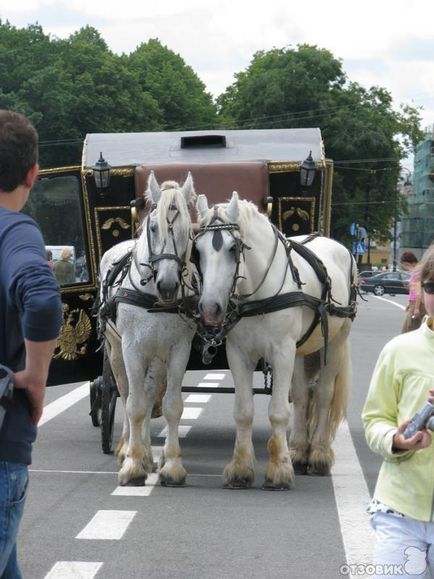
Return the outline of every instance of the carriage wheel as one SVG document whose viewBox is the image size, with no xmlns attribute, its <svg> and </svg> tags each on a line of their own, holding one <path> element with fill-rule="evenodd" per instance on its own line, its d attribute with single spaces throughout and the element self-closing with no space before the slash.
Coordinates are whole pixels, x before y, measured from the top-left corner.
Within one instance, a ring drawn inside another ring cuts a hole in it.
<svg viewBox="0 0 434 579">
<path fill-rule="evenodd" d="M 104 356 L 101 398 L 101 431 L 102 449 L 105 454 L 112 454 L 112 449 L 114 424 L 116 401 L 118 395 L 116 383 L 112 373 L 109 361 L 106 352 Z"/>
<path fill-rule="evenodd" d="M 90 413 L 91 419 L 93 426 L 98 427 L 101 425 L 101 377 L 97 377 L 94 381 L 90 382 Z"/>
</svg>

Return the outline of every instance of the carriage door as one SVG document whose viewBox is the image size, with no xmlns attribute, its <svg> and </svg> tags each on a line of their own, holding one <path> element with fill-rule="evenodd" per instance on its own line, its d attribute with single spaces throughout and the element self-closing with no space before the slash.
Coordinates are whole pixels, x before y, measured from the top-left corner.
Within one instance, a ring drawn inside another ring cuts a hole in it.
<svg viewBox="0 0 434 579">
<path fill-rule="evenodd" d="M 33 217 L 40 227 L 46 244 L 47 258 L 61 287 L 64 317 L 63 324 L 51 366 L 49 380 L 50 385 L 81 381 L 93 378 L 100 373 L 101 357 L 96 351 L 98 346 L 95 320 L 92 310 L 96 295 L 96 268 L 94 256 L 91 250 L 91 238 L 88 200 L 84 198 L 80 168 L 66 168 L 53 170 L 41 171 L 38 181 L 32 190 L 24 211 Z"/>
</svg>

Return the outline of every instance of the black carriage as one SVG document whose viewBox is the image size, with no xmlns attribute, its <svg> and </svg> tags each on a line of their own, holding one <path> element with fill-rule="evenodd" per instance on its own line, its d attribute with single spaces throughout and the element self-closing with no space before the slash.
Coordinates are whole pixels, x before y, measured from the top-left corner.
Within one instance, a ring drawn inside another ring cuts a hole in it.
<svg viewBox="0 0 434 579">
<path fill-rule="evenodd" d="M 69 248 L 74 269 L 73 280 L 62 285 L 62 299 L 64 306 L 64 322 L 50 370 L 49 385 L 87 380 L 91 382 L 92 422 L 103 425 L 103 448 L 107 453 L 111 448 L 111 437 L 117 389 L 108 364 L 103 362 L 103 354 L 98 341 L 94 308 L 98 284 L 98 265 L 103 254 L 116 243 L 134 237 L 137 226 L 146 213 L 141 201 L 149 173 L 153 170 L 159 182 L 167 179 L 183 181 L 191 170 L 197 192 L 206 194 L 211 203 L 225 201 L 235 189 L 241 197 L 253 201 L 286 236 L 319 232 L 329 234 L 333 168 L 333 162 L 325 158 L 320 129 L 309 129 L 247 130 L 221 130 L 184 132 L 89 134 L 84 141 L 82 166 L 42 170 L 26 209 L 40 225 L 47 245 L 55 262 L 59 260 L 63 249 Z M 205 367 L 199 354 L 192 348 L 188 369 L 201 369 Z M 213 362 L 212 368 L 227 368 L 225 355 L 221 348 Z"/>
</svg>

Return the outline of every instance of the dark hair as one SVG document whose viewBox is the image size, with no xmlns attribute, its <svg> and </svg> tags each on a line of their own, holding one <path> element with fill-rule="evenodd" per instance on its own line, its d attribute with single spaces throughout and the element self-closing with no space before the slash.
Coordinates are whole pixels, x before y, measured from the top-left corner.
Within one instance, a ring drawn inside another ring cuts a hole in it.
<svg viewBox="0 0 434 579">
<path fill-rule="evenodd" d="M 405 263 L 414 264 L 418 263 L 418 260 L 415 254 L 411 251 L 404 251 L 401 256 L 400 259 L 401 263 Z"/>
<path fill-rule="evenodd" d="M 15 112 L 4 110 L 0 110 L 0 190 L 4 192 L 11 192 L 23 183 L 28 172 L 38 161 L 38 136 L 36 131 L 32 124 L 22 115 Z"/>
<path fill-rule="evenodd" d="M 434 241 L 425 252 L 419 264 L 418 269 L 420 273 L 420 278 L 422 282 L 427 280 L 434 281 Z"/>
</svg>

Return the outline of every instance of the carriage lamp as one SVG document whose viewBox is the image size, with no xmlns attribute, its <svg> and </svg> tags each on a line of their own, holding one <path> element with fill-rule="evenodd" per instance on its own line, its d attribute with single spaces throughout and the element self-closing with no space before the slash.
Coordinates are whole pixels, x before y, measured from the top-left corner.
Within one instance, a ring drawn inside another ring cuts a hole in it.
<svg viewBox="0 0 434 579">
<path fill-rule="evenodd" d="M 110 182 L 110 175 L 111 167 L 104 158 L 101 151 L 100 153 L 100 157 L 96 163 L 92 168 L 96 187 L 98 192 L 103 195 L 105 191 L 108 187 Z"/>
<path fill-rule="evenodd" d="M 315 176 L 316 170 L 315 162 L 312 157 L 312 151 L 310 151 L 308 156 L 303 162 L 300 167 L 300 182 L 302 186 L 309 187 L 312 185 Z"/>
</svg>

